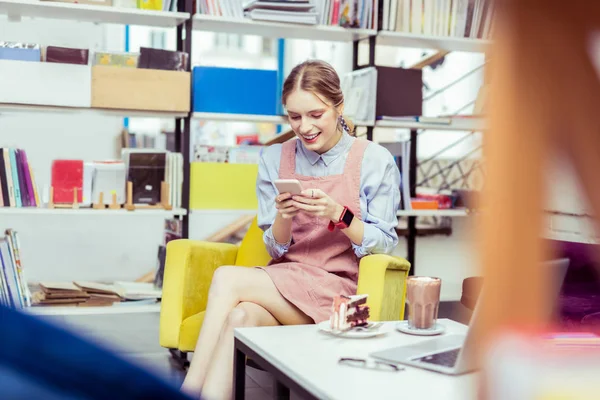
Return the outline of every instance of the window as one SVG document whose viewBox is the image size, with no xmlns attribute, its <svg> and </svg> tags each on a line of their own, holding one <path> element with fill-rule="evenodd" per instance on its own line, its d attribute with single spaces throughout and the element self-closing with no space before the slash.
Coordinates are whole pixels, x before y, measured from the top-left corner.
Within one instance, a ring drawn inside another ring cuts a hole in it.
<svg viewBox="0 0 600 400">
<path fill-rule="evenodd" d="M 220 50 L 242 50 L 244 42 L 242 36 L 235 34 L 223 33 L 219 33 L 215 35 L 215 49 Z"/>
<path fill-rule="evenodd" d="M 155 48 L 162 49 L 166 49 L 166 33 L 163 31 L 155 30 L 151 30 L 150 33 L 150 47 Z"/>
</svg>

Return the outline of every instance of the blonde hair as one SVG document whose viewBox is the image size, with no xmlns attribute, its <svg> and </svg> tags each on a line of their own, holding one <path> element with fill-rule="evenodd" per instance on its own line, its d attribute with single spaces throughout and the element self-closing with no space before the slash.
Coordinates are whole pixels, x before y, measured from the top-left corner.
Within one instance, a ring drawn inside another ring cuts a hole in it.
<svg viewBox="0 0 600 400">
<path fill-rule="evenodd" d="M 320 95 L 329 101 L 334 107 L 338 107 L 344 103 L 344 98 L 341 88 L 339 76 L 331 65 L 324 61 L 318 60 L 308 60 L 294 67 L 284 82 L 282 92 L 282 103 L 285 107 L 288 96 L 298 87 L 304 90 Z M 353 123 L 341 114 L 338 122 L 340 129 L 345 130 L 350 134 L 354 136 L 354 127 Z"/>
</svg>

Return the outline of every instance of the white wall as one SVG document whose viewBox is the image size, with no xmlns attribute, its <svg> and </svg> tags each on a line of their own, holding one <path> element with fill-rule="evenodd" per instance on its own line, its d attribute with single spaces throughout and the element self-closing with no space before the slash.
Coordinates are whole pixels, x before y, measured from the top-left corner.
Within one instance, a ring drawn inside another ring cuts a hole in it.
<svg viewBox="0 0 600 400">
<path fill-rule="evenodd" d="M 457 217 L 452 219 L 452 235 L 448 236 L 440 235 L 424 237 L 418 237 L 416 241 L 415 274 L 419 275 L 440 277 L 442 281 L 442 300 L 460 300 L 463 279 L 480 274 L 475 249 L 475 217 Z M 407 257 L 406 239 L 400 237 L 399 244 L 393 254 L 400 257 Z"/>
</svg>

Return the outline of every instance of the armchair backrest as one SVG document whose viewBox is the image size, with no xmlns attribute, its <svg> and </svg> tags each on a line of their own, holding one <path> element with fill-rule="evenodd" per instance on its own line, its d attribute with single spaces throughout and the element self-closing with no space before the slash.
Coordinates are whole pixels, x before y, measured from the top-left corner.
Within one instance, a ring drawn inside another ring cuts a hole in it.
<svg viewBox="0 0 600 400">
<path fill-rule="evenodd" d="M 236 265 L 249 267 L 260 266 L 266 266 L 271 259 L 271 258 L 266 249 L 266 247 L 263 241 L 263 232 L 257 224 L 257 218 L 254 218 L 240 246 L 236 260 Z"/>
</svg>

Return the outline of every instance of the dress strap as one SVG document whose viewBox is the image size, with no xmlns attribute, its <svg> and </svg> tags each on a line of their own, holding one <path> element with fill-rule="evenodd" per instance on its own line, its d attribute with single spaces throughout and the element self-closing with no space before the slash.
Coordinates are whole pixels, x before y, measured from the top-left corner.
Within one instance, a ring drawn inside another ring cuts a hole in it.
<svg viewBox="0 0 600 400">
<path fill-rule="evenodd" d="M 362 218 L 362 215 L 360 207 L 360 197 L 361 181 L 363 158 L 366 149 L 370 142 L 363 139 L 355 139 L 349 152 L 344 169 L 343 175 L 350 192 L 355 194 L 355 198 L 353 204 L 347 204 L 349 206 L 357 217 Z"/>
<path fill-rule="evenodd" d="M 280 158 L 279 179 L 285 179 L 294 175 L 296 167 L 296 149 L 297 139 L 293 139 L 287 141 L 282 144 L 282 149 Z"/>
<path fill-rule="evenodd" d="M 354 141 L 350 150 L 346 161 L 345 170 L 350 167 L 355 165 L 361 162 L 365 151 L 368 146 L 370 142 L 368 140 L 356 138 Z"/>
<path fill-rule="evenodd" d="M 368 146 L 370 142 L 364 139 L 355 139 L 350 150 L 345 164 L 344 171 L 344 176 L 351 180 L 352 186 L 356 191 L 358 194 L 360 190 L 360 184 L 362 165 L 363 158 L 365 151 Z"/>
</svg>

